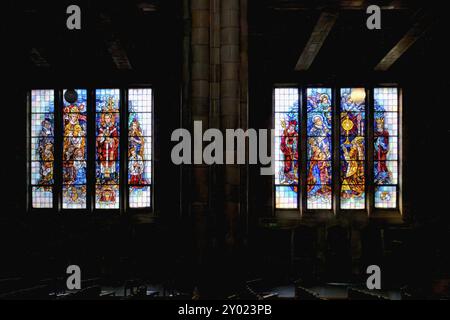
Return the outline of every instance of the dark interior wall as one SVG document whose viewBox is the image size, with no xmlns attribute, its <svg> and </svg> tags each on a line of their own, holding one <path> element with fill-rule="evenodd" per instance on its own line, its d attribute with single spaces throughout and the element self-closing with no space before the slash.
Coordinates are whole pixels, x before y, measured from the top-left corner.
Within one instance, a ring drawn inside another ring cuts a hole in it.
<svg viewBox="0 0 450 320">
<path fill-rule="evenodd" d="M 204 271 L 209 271 L 204 277 L 219 277 L 224 282 L 240 273 L 243 278 L 262 276 L 279 281 L 299 276 L 324 279 L 351 277 L 350 272 L 358 266 L 378 262 L 390 267 L 392 279 L 404 284 L 416 277 L 413 272 L 401 272 L 411 267 L 423 270 L 424 280 L 449 271 L 448 248 L 448 217 L 446 205 L 448 173 L 446 149 L 450 132 L 446 94 L 449 86 L 447 62 L 449 51 L 441 42 L 446 36 L 443 20 L 438 24 L 399 61 L 390 72 L 380 75 L 367 70 L 349 72 L 318 63 L 310 73 L 298 74 L 284 57 L 296 57 L 301 49 L 301 41 L 274 46 L 260 38 L 250 36 L 249 50 L 249 128 L 270 128 L 272 120 L 272 88 L 275 83 L 332 83 L 338 86 L 343 83 L 365 84 L 395 81 L 403 89 L 405 130 L 404 135 L 404 193 L 407 217 L 404 225 L 394 226 L 382 221 L 356 221 L 347 217 L 338 221 L 300 225 L 295 228 L 261 228 L 260 217 L 272 217 L 272 179 L 260 175 L 258 166 L 250 166 L 249 205 L 249 233 L 239 244 L 239 267 L 230 272 L 224 262 L 227 258 L 213 235 L 209 236 L 207 255 L 208 265 L 201 269 L 194 264 L 195 258 L 193 226 L 195 222 L 186 212 L 180 212 L 180 168 L 171 164 L 170 157 L 172 131 L 180 126 L 183 107 L 181 103 L 181 40 L 182 24 L 179 3 L 163 0 L 164 11 L 153 26 L 139 26 L 128 20 L 118 24 L 118 31 L 126 46 L 129 32 L 136 38 L 147 37 L 153 39 L 143 47 L 134 48 L 130 43 L 130 59 L 137 71 L 115 71 L 110 58 L 104 55 L 102 46 L 95 45 L 98 39 L 89 35 L 89 27 L 76 40 L 77 45 L 68 44 L 59 30 L 59 20 L 46 20 L 43 24 L 54 52 L 67 52 L 48 57 L 53 66 L 45 72 L 32 67 L 28 57 L 30 46 L 39 44 L 35 38 L 42 31 L 21 15 L 13 3 L 8 2 L 12 12 L 3 23 L 5 49 L 3 53 L 4 71 L 3 99 L 4 149 L 0 176 L 4 179 L 0 215 L 0 276 L 23 275 L 40 277 L 62 272 L 72 262 L 86 267 L 86 274 L 102 274 L 121 279 L 125 277 L 142 276 L 158 280 L 179 278 L 190 284 Z M 125 87 L 136 85 L 150 84 L 155 90 L 156 120 L 155 151 L 156 223 L 146 223 L 142 217 L 101 215 L 26 214 L 26 92 L 33 87 L 63 88 L 70 85 L 93 88 L 107 86 Z M 263 21 L 283 25 L 283 19 L 275 20 L 251 5 L 249 11 Z M 298 21 L 295 32 L 306 39 L 312 30 L 305 21 Z M 225 221 L 219 218 L 210 223 L 209 234 L 225 229 Z M 324 60 L 338 61 L 345 58 L 345 50 L 329 58 L 326 53 L 334 51 L 325 47 Z M 262 34 L 271 34 L 269 23 Z M 315 22 L 316 14 L 307 19 Z M 269 56 L 275 50 L 278 56 Z"/>
<path fill-rule="evenodd" d="M 404 212 L 402 219 L 393 224 L 389 219 L 368 218 L 340 212 L 336 217 L 324 220 L 288 221 L 278 218 L 273 209 L 272 178 L 259 175 L 259 167 L 252 167 L 249 190 L 251 242 L 256 263 L 254 268 L 269 277 L 284 276 L 326 279 L 351 279 L 363 275 L 367 265 L 378 264 L 386 271 L 386 281 L 393 285 L 407 284 L 420 286 L 434 278 L 447 277 L 450 269 L 448 244 L 450 237 L 447 205 L 448 189 L 443 182 L 449 179 L 448 171 L 436 159 L 435 154 L 444 154 L 449 139 L 448 108 L 444 107 L 439 92 L 446 92 L 450 84 L 448 77 L 448 49 L 439 44 L 447 31 L 445 20 L 435 7 L 435 23 L 396 63 L 388 72 L 381 73 L 372 71 L 374 66 L 408 29 L 409 18 L 395 19 L 399 14 L 383 12 L 383 30 L 370 33 L 362 23 L 358 27 L 358 21 L 365 21 L 365 14 L 356 12 L 342 14 L 308 72 L 299 73 L 293 70 L 302 48 L 300 44 L 306 42 L 302 30 L 308 35 L 311 31 L 309 20 L 317 21 L 314 12 L 302 15 L 303 21 L 298 18 L 300 13 L 265 10 L 257 1 L 250 1 L 249 24 L 254 27 L 250 31 L 249 56 L 250 128 L 270 128 L 272 124 L 272 92 L 274 85 L 310 85 L 325 84 L 335 88 L 354 85 L 372 87 L 387 83 L 396 83 L 403 93 L 403 180 L 402 189 Z M 270 224 L 262 224 L 261 217 L 266 217 Z M 266 262 L 269 267 L 257 268 Z"/>
<path fill-rule="evenodd" d="M 68 264 L 78 264 L 84 268 L 86 276 L 103 274 L 121 278 L 141 275 L 149 277 L 170 271 L 172 256 L 186 251 L 184 238 L 189 237 L 189 230 L 177 231 L 180 221 L 180 168 L 174 165 L 170 159 L 172 131 L 180 127 L 181 119 L 181 41 L 182 27 L 180 1 L 161 1 L 158 10 L 149 17 L 142 17 L 134 3 L 127 2 L 113 3 L 106 1 L 81 1 L 77 3 L 82 7 L 83 26 L 80 32 L 68 32 L 65 27 L 65 3 L 43 2 L 38 4 L 8 1 L 5 5 L 9 13 L 2 22 L 2 38 L 6 49 L 1 53 L 5 63 L 2 71 L 5 111 L 5 131 L 12 132 L 7 142 L 8 156 L 2 157 L 1 176 L 10 182 L 1 191 L 0 242 L 1 261 L 0 276 L 31 276 L 42 277 L 56 273 L 63 274 Z M 155 113 L 154 151 L 153 158 L 155 169 L 153 179 L 155 190 L 153 202 L 154 211 L 138 215 L 119 216 L 105 212 L 93 214 L 76 212 L 51 212 L 30 214 L 27 210 L 27 93 L 33 88 L 46 88 L 60 90 L 70 87 L 91 89 L 109 87 L 125 88 L 137 86 L 151 86 L 154 90 Z M 100 12 L 105 13 L 111 17 L 113 24 L 112 31 L 129 54 L 132 70 L 117 70 L 108 49 L 98 22 Z M 34 66 L 29 56 L 30 50 L 34 47 L 39 48 L 51 66 L 43 68 Z M 35 6 L 37 14 L 30 13 Z"/>
</svg>

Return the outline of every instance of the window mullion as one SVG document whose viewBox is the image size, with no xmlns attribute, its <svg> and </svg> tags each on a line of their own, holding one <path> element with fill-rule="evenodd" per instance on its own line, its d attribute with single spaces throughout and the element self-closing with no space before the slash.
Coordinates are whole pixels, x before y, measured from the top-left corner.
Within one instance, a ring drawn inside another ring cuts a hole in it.
<svg viewBox="0 0 450 320">
<path fill-rule="evenodd" d="M 128 154 L 127 156 L 128 146 L 128 93 L 126 89 L 123 89 L 121 94 L 120 115 L 121 120 L 120 129 L 121 127 L 120 143 L 121 147 L 120 152 L 120 170 L 121 174 L 120 185 L 120 210 L 121 214 L 125 213 L 128 208 L 128 194 L 127 190 L 128 180 L 127 168 L 128 164 Z"/>
<path fill-rule="evenodd" d="M 333 152 L 332 165 L 333 170 L 332 175 L 332 189 L 333 187 L 332 194 L 333 204 L 332 206 L 334 215 L 336 216 L 340 209 L 341 182 L 340 171 L 340 129 L 341 121 L 340 98 L 341 100 L 340 90 L 334 87 L 334 95 L 333 93 L 334 104 L 332 107 L 333 116 L 334 116 L 332 123 L 333 123 L 333 137 L 333 144 L 332 148 Z"/>
<path fill-rule="evenodd" d="M 301 136 L 300 143 L 301 149 L 301 153 L 299 157 L 300 164 L 299 168 L 300 174 L 299 178 L 301 187 L 300 188 L 300 194 L 299 192 L 300 200 L 301 214 L 304 215 L 306 211 L 307 206 L 307 121 L 306 96 L 306 89 L 304 87 L 300 89 L 300 97 L 301 101 L 299 113 L 300 113 L 301 124 L 300 129 Z"/>
<path fill-rule="evenodd" d="M 63 134 L 62 107 L 63 103 L 62 99 L 62 94 L 61 90 L 54 90 L 55 97 L 54 110 L 54 121 L 55 125 L 54 138 L 55 151 L 54 156 L 54 167 L 53 171 L 54 177 L 54 196 L 53 198 L 54 208 L 56 208 L 57 212 L 61 212 L 62 208 L 62 187 L 63 189 L 62 172 L 63 168 L 62 164 L 63 138 Z"/>
<path fill-rule="evenodd" d="M 373 145 L 374 137 L 374 102 L 373 89 L 367 91 L 368 101 L 366 109 L 367 127 L 367 150 L 366 171 L 367 169 L 366 178 L 367 176 L 366 183 L 367 192 L 366 199 L 367 213 L 369 217 L 372 215 L 374 208 L 374 201 L 375 197 L 374 190 L 375 190 L 373 180 L 374 182 L 374 143 Z"/>
<path fill-rule="evenodd" d="M 95 183 L 96 177 L 95 168 L 96 148 L 95 144 L 96 138 L 96 133 L 95 102 L 95 90 L 89 89 L 88 99 L 87 103 L 88 127 L 87 137 L 88 147 L 88 155 L 87 160 L 88 164 L 87 185 L 87 208 L 90 213 L 94 212 L 95 204 Z"/>
</svg>

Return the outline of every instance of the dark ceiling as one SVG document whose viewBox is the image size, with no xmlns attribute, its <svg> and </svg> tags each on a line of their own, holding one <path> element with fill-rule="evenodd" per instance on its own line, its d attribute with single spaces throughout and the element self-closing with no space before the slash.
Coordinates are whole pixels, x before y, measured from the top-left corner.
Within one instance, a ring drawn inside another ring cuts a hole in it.
<svg viewBox="0 0 450 320">
<path fill-rule="evenodd" d="M 449 28 L 444 15 L 446 11 L 436 2 L 430 1 L 316 1 L 250 0 L 249 12 L 250 60 L 250 70 L 262 69 L 276 80 L 290 79 L 302 76 L 301 72 L 295 71 L 296 64 L 302 52 L 306 49 L 313 30 L 317 27 L 319 17 L 323 11 L 337 12 L 338 17 L 308 70 L 303 73 L 326 77 L 359 78 L 363 75 L 375 74 L 374 69 L 386 55 L 395 47 L 399 49 L 413 37 L 412 43 L 385 73 L 398 76 L 410 76 L 412 67 L 416 74 L 448 66 L 444 62 L 449 55 L 449 51 L 442 40 L 448 37 Z M 367 14 L 366 9 L 371 3 L 381 6 L 381 30 L 369 30 L 366 26 Z M 417 29 L 411 29 L 417 25 Z"/>
<path fill-rule="evenodd" d="M 89 78 L 103 79 L 102 75 L 117 72 L 156 76 L 166 74 L 167 67 L 181 65 L 183 23 L 182 18 L 182 0 L 137 0 L 107 1 L 103 0 L 55 1 L 8 0 L 2 5 L 3 60 L 12 77 L 22 78 L 25 73 L 31 77 L 42 74 L 64 75 L 77 81 Z M 415 73 L 444 70 L 449 51 L 444 43 L 448 36 L 444 9 L 432 1 L 408 1 L 394 0 L 386 1 L 344 0 L 325 1 L 315 0 L 249 0 L 249 48 L 250 74 L 256 69 L 263 69 L 266 74 L 277 79 L 297 77 L 303 73 L 295 70 L 297 63 L 319 21 L 322 12 L 329 11 L 337 13 L 338 17 L 314 58 L 306 73 L 327 77 L 352 75 L 356 76 L 373 72 L 378 63 L 409 33 L 413 35 L 414 42 L 387 71 L 394 74 L 409 75 L 413 65 Z M 66 29 L 66 7 L 71 4 L 78 4 L 82 9 L 82 30 L 74 32 Z M 367 15 L 365 11 L 369 4 L 378 4 L 382 9 L 382 30 L 367 30 L 366 25 Z M 429 18 L 418 27 L 419 33 L 410 29 L 426 14 Z"/>
<path fill-rule="evenodd" d="M 63 74 L 78 80 L 97 78 L 102 79 L 101 74 L 109 74 L 115 72 L 147 74 L 157 75 L 170 58 L 180 61 L 179 41 L 182 30 L 179 5 L 180 1 L 141 0 L 111 1 L 98 0 L 94 1 L 83 0 L 79 1 L 7 1 L 2 28 L 8 49 L 4 54 L 13 75 L 20 71 L 32 75 L 48 74 L 59 75 Z M 78 31 L 69 31 L 66 27 L 66 8 L 72 4 L 78 4 L 81 9 L 82 28 Z"/>
</svg>

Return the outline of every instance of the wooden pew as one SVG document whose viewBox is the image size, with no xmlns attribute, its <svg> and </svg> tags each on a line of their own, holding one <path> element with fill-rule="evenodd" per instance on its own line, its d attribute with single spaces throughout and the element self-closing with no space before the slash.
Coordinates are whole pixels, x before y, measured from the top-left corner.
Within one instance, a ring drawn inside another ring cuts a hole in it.
<svg viewBox="0 0 450 320">
<path fill-rule="evenodd" d="M 380 300 L 378 301 L 389 300 L 387 298 L 375 293 L 371 293 L 358 289 L 353 288 L 349 288 L 348 291 L 348 299 L 351 300 Z"/>
<path fill-rule="evenodd" d="M 299 285 L 298 284 L 295 288 L 295 295 L 296 299 L 301 300 L 308 300 L 310 301 L 323 300 L 318 294 L 310 290 Z"/>
<path fill-rule="evenodd" d="M 147 289 L 147 288 L 146 284 L 142 281 L 137 279 L 132 279 L 134 280 L 127 280 L 124 285 L 124 297 L 130 296 L 134 296 L 140 294 L 145 291 L 146 293 Z"/>
<path fill-rule="evenodd" d="M 49 295 L 50 291 L 50 288 L 46 285 L 41 285 L 39 286 L 32 287 L 30 288 L 22 289 L 14 291 L 1 295 L 0 294 L 0 299 L 11 300 L 47 300 L 52 298 Z"/>
<path fill-rule="evenodd" d="M 261 279 L 254 279 L 252 280 L 246 281 L 245 289 L 244 294 L 247 298 L 258 300 L 270 300 L 278 298 L 278 293 L 266 292 L 264 291 L 265 289 L 263 285 L 263 280 Z"/>
<path fill-rule="evenodd" d="M 20 278 L 16 277 L 18 278 L 12 278 L 0 279 L 0 295 L 26 288 L 27 286 L 26 282 L 24 279 Z"/>
<path fill-rule="evenodd" d="M 102 291 L 100 286 L 96 286 L 86 287 L 86 288 L 70 293 L 61 297 L 61 300 L 88 300 L 99 299 Z"/>
</svg>

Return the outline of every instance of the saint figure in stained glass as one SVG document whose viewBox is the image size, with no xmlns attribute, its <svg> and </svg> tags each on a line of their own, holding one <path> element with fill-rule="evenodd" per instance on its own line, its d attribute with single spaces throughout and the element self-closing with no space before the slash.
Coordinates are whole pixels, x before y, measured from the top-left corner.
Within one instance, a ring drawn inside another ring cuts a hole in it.
<svg viewBox="0 0 450 320">
<path fill-rule="evenodd" d="M 365 179 L 364 164 L 364 137 L 358 137 L 353 139 L 349 150 L 347 149 L 346 145 L 342 145 L 343 154 L 345 161 L 343 164 L 344 168 L 343 169 L 344 175 L 342 183 L 342 198 L 351 198 L 354 196 L 358 197 L 364 194 L 364 183 Z"/>
<path fill-rule="evenodd" d="M 44 185 L 48 185 L 53 184 L 53 172 L 54 150 L 54 140 L 53 135 L 54 135 L 51 121 L 48 117 L 42 121 L 42 127 L 39 138 L 39 142 L 38 155 L 41 161 L 40 175 L 41 177 L 37 184 Z"/>
<path fill-rule="evenodd" d="M 117 163 L 118 157 L 119 137 L 118 128 L 116 124 L 116 114 L 110 111 L 114 110 L 114 102 L 112 98 L 109 98 L 107 105 L 100 117 L 99 127 L 98 125 L 97 144 L 98 159 L 100 162 L 100 180 L 102 184 L 112 182 L 117 183 L 118 173 Z"/>
<path fill-rule="evenodd" d="M 43 185 L 48 185 L 53 184 L 53 163 L 54 159 L 53 148 L 53 144 L 49 143 L 46 143 L 41 153 L 41 160 L 42 158 L 40 174 L 41 172 L 41 178 L 38 184 Z"/>
<path fill-rule="evenodd" d="M 307 161 L 307 207 L 311 209 L 331 209 L 332 157 L 332 142 L 331 138 L 332 132 L 332 97 L 330 88 L 307 88 Z"/>
<path fill-rule="evenodd" d="M 376 119 L 375 138 L 374 148 L 375 160 L 375 183 L 380 184 L 391 184 L 391 173 L 388 168 L 386 162 L 389 151 L 389 131 L 385 130 L 384 121 L 384 113 L 377 113 Z"/>
<path fill-rule="evenodd" d="M 326 145 L 324 137 L 315 137 L 309 138 L 310 156 L 310 161 L 308 175 L 307 180 L 308 186 L 308 190 L 310 195 L 319 194 L 324 194 L 328 193 L 331 189 L 324 185 L 331 183 L 331 170 L 329 149 Z"/>
<path fill-rule="evenodd" d="M 298 149 L 297 145 L 298 141 L 298 127 L 295 113 L 287 114 L 287 124 L 285 120 L 281 120 L 281 125 L 283 129 L 283 134 L 281 138 L 280 149 L 282 153 L 284 158 L 284 162 L 283 171 L 280 175 L 281 184 L 291 184 L 294 191 L 297 191 L 298 185 Z"/>
<path fill-rule="evenodd" d="M 129 134 L 129 149 L 131 152 L 131 148 L 134 148 L 137 155 L 144 156 L 145 139 L 144 139 L 143 135 L 137 115 L 132 121 L 130 125 Z"/>
</svg>

